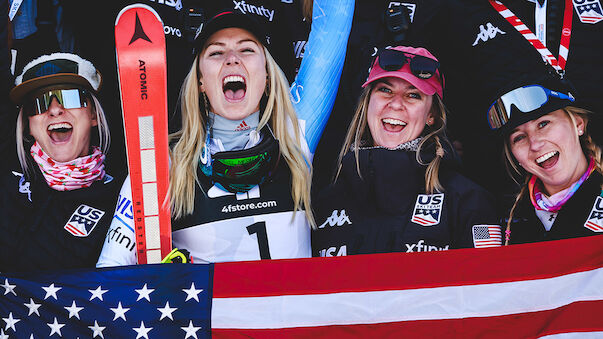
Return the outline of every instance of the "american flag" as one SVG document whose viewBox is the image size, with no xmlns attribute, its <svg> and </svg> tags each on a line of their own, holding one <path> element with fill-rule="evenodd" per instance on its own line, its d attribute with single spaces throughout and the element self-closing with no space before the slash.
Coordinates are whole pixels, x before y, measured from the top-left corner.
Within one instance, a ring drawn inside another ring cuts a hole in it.
<svg viewBox="0 0 603 339">
<path fill-rule="evenodd" d="M 496 247 L 501 246 L 502 242 L 502 236 L 501 229 L 499 225 L 473 225 L 472 229 L 474 245 L 477 248 Z"/>
<path fill-rule="evenodd" d="M 274 260 L 207 265 L 177 264 L 131 266 L 122 268 L 19 275 L 11 274 L 0 275 L 0 338 L 200 338 L 212 336 L 218 338 L 387 338 L 413 337 L 480 338 L 572 337 L 594 337 L 603 335 L 603 237 L 592 237 L 483 249 L 465 249 L 433 252 L 360 255 L 344 257 Z"/>
<path fill-rule="evenodd" d="M 0 294 L 0 313 L 4 326 L 0 328 L 0 338 L 145 338 L 210 338 L 210 320 L 211 290 L 209 279 L 212 265 L 195 265 L 182 269 L 176 265 L 145 265 L 103 270 L 81 270 L 61 272 L 0 276 Z"/>
</svg>

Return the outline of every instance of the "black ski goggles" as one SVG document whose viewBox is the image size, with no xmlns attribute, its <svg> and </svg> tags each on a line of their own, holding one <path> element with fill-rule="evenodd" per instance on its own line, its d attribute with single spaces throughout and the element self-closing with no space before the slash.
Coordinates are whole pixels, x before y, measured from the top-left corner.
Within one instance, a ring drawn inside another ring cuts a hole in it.
<svg viewBox="0 0 603 339">
<path fill-rule="evenodd" d="M 576 100 L 570 95 L 548 89 L 539 85 L 529 85 L 523 87 L 517 88 L 503 95 L 490 106 L 487 117 L 491 129 L 496 130 L 504 126 L 510 121 L 512 113 L 512 107 L 516 108 L 515 112 L 529 113 L 540 108 L 549 102 L 551 99 L 567 101 L 568 105 Z"/>
<path fill-rule="evenodd" d="M 210 156 L 212 158 L 207 163 L 201 164 L 201 168 L 204 174 L 213 180 L 216 185 L 232 193 L 248 192 L 254 186 L 264 183 L 272 175 L 278 164 L 280 156 L 279 144 L 270 131 L 264 134 L 262 141 L 257 145 L 248 149 L 233 151 L 218 152 Z"/>
<path fill-rule="evenodd" d="M 30 116 L 47 113 L 53 99 L 56 99 L 58 103 L 66 109 L 71 109 L 87 107 L 88 105 L 87 99 L 89 98 L 87 91 L 79 88 L 71 88 L 67 89 L 48 89 L 41 91 L 33 92 L 32 94 L 28 95 L 23 104 L 24 113 Z"/>
<path fill-rule="evenodd" d="M 428 57 L 407 52 L 395 50 L 396 49 L 381 49 L 378 54 L 378 63 L 381 68 L 386 71 L 395 71 L 399 70 L 408 62 L 412 74 L 421 79 L 428 79 L 435 75 L 439 68 L 439 62 Z"/>
</svg>

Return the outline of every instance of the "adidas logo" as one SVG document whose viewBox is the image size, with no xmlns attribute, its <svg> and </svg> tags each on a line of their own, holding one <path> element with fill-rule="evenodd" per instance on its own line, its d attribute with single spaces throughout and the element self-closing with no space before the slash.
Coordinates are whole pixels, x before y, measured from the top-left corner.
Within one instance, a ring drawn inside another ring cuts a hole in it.
<svg viewBox="0 0 603 339">
<path fill-rule="evenodd" d="M 244 120 L 235 128 L 235 131 L 244 131 L 250 129 L 250 125 L 249 127 Z"/>
<path fill-rule="evenodd" d="M 477 36 L 472 46 L 475 46 L 481 41 L 485 42 L 489 40 L 494 38 L 498 33 L 502 34 L 506 34 L 505 32 L 494 26 L 489 22 L 488 22 L 485 28 L 483 24 L 479 26 L 480 31 Z"/>
</svg>

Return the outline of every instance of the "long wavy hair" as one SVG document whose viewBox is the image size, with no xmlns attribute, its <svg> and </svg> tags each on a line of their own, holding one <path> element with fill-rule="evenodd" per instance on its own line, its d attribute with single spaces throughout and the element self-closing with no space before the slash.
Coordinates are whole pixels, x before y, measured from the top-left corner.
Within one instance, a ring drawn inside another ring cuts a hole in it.
<svg viewBox="0 0 603 339">
<path fill-rule="evenodd" d="M 513 155 L 511 149 L 507 136 L 504 140 L 503 156 L 507 171 L 516 183 L 521 183 L 521 188 L 515 198 L 514 203 L 511 208 L 508 217 L 506 227 L 506 234 L 510 234 L 511 225 L 515 211 L 519 203 L 528 193 L 528 183 L 532 175 L 521 167 Z M 593 158 L 595 162 L 595 170 L 603 175 L 602 154 L 602 150 L 593 140 L 586 127 L 582 136 L 575 131 L 575 137 L 579 139 L 582 150 L 587 158 Z M 581 117 L 584 121 L 587 128 L 588 125 L 589 115 L 593 113 L 587 110 L 571 106 L 567 106 L 563 110 L 568 116 L 574 126 L 576 125 L 575 116 Z M 509 245 L 508 236 L 504 244 Z M 603 184 L 601 188 L 603 189 Z"/>
<path fill-rule="evenodd" d="M 438 94 L 434 94 L 430 111 L 434 120 L 433 125 L 429 126 L 426 125 L 423 134 L 423 138 L 419 144 L 416 154 L 416 158 L 419 163 L 427 166 L 425 173 L 425 189 L 427 194 L 432 194 L 436 192 L 443 192 L 444 189 L 439 180 L 439 170 L 441 161 L 445 154 L 443 143 L 448 142 L 445 135 L 445 131 L 447 120 L 447 111 L 443 103 Z M 339 175 L 343 158 L 351 150 L 355 153 L 357 171 L 359 176 L 362 177 L 359 164 L 359 146 L 364 145 L 373 145 L 373 139 L 368 125 L 367 118 L 369 104 L 372 92 L 378 82 L 377 80 L 364 88 L 361 94 L 351 123 L 339 154 L 338 165 L 338 170 L 334 180 L 335 182 Z M 433 160 L 427 162 L 423 161 L 421 154 L 425 154 L 423 151 L 427 145 L 435 145 Z"/>
<path fill-rule="evenodd" d="M 32 173 L 28 165 L 28 160 L 30 157 L 29 152 L 25 150 L 25 145 L 31 146 L 35 141 L 29 133 L 29 119 L 23 111 L 20 107 L 15 129 L 16 135 L 16 147 L 18 159 L 24 175 L 31 175 Z M 98 145 L 103 153 L 106 155 L 109 149 L 110 143 L 110 133 L 109 128 L 104 111 L 99 101 L 94 94 L 88 92 L 89 99 L 93 103 L 92 110 L 93 114 L 96 114 L 97 124 L 96 134 L 92 128 L 91 144 Z"/>
<path fill-rule="evenodd" d="M 198 63 L 199 55 L 198 53 L 181 89 L 182 123 L 182 129 L 170 135 L 170 142 L 174 144 L 171 149 L 170 192 L 172 216 L 176 219 L 192 213 L 194 209 L 195 185 L 199 185 L 198 168 L 202 149 L 205 143 L 209 104 L 205 95 L 201 95 L 198 85 L 199 81 Z M 304 208 L 306 216 L 311 226 L 315 227 L 310 201 L 311 164 L 304 154 L 301 147 L 302 141 L 296 113 L 289 97 L 289 85 L 281 69 L 265 47 L 263 47 L 266 59 L 267 78 L 267 88 L 261 101 L 263 109 L 257 130 L 261 130 L 264 126 L 268 124 L 279 141 L 280 153 L 287 163 L 290 169 L 292 178 L 291 185 L 291 195 L 294 203 L 295 211 Z"/>
</svg>

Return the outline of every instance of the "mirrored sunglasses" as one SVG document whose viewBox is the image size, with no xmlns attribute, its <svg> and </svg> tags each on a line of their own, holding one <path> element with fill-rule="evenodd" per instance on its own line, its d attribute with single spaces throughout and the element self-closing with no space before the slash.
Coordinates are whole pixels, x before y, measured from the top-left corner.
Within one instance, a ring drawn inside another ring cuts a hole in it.
<svg viewBox="0 0 603 339">
<path fill-rule="evenodd" d="M 568 104 L 576 100 L 569 95 L 551 90 L 538 85 L 530 85 L 515 89 L 503 95 L 492 104 L 488 111 L 488 121 L 491 128 L 495 130 L 500 128 L 510 121 L 512 112 L 512 106 L 516 107 L 516 112 L 529 113 L 545 105 L 550 99 L 554 98 L 562 100 L 567 100 Z"/>
<path fill-rule="evenodd" d="M 53 99 L 56 99 L 58 103 L 66 109 L 70 109 L 87 107 L 88 103 L 87 102 L 88 94 L 86 90 L 75 88 L 70 89 L 54 89 L 35 92 L 27 97 L 23 105 L 24 113 L 30 116 L 47 113 Z"/>
<path fill-rule="evenodd" d="M 408 62 L 412 74 L 421 79 L 428 79 L 435 75 L 439 67 L 439 62 L 428 57 L 407 52 L 400 51 L 392 49 L 382 49 L 378 54 L 378 63 L 381 68 L 387 71 L 395 71 L 399 70 Z"/>
</svg>

